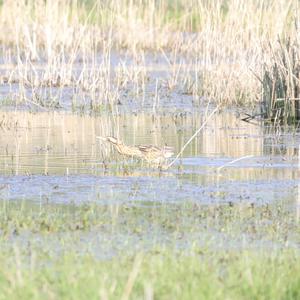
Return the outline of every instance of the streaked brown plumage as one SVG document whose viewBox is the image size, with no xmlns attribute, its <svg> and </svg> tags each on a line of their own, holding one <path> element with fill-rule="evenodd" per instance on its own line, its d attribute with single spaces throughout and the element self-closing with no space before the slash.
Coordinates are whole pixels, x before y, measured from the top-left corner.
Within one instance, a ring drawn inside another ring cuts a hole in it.
<svg viewBox="0 0 300 300">
<path fill-rule="evenodd" d="M 111 137 L 107 136 L 109 137 L 96 137 L 98 138 L 105 141 L 110 142 L 120 154 L 127 156 L 134 157 L 141 159 L 143 159 L 150 163 L 160 164 L 162 163 L 168 158 L 172 157 L 174 154 L 173 148 L 171 147 L 165 146 L 161 148 L 151 145 L 144 145 L 128 146 L 116 138 L 115 137 Z"/>
<path fill-rule="evenodd" d="M 157 147 L 158 146 L 146 145 L 142 145 L 138 146 L 138 147 L 141 152 L 142 152 L 143 156 L 144 159 L 149 162 L 157 163 L 161 163 L 165 161 L 168 158 L 172 157 L 174 154 L 173 148 L 171 147 L 165 146 L 161 148 Z"/>
</svg>

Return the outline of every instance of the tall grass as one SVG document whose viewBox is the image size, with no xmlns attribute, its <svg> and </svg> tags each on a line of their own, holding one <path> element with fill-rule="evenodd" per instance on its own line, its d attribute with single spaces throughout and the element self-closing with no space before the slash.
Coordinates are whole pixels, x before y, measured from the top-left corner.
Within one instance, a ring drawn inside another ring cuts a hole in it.
<svg viewBox="0 0 300 300">
<path fill-rule="evenodd" d="M 290 120 L 300 119 L 300 53 L 299 49 L 300 41 L 297 37 L 292 40 L 289 38 L 278 42 L 277 48 L 273 49 L 271 45 L 269 46 L 272 53 L 271 61 L 264 64 L 263 69 L 263 76 L 262 80 L 263 90 L 263 102 L 266 115 L 275 120 L 287 122 Z"/>
<path fill-rule="evenodd" d="M 96 260 L 87 254 L 82 257 L 73 253 L 68 254 L 48 265 L 37 266 L 40 262 L 33 253 L 29 263 L 16 251 L 12 258 L 0 256 L 1 268 L 0 273 L 1 299 L 58 299 L 183 299 L 288 299 L 293 300 L 299 299 L 299 286 L 300 282 L 299 269 L 299 254 L 295 251 L 272 251 L 271 253 L 263 252 L 246 251 L 238 252 L 204 253 L 196 253 L 191 256 L 177 255 L 169 251 L 157 254 L 123 258 L 106 261 Z"/>
<path fill-rule="evenodd" d="M 205 205 L 185 202 L 169 205 L 165 203 L 141 206 L 112 204 L 108 206 L 99 204 L 71 205 L 44 203 L 36 203 L 24 200 L 16 201 L 0 200 L 0 265 L 0 299 L 58 299 L 158 299 L 299 299 L 300 270 L 298 245 L 299 231 L 295 212 L 279 204 L 272 206 L 251 206 L 242 204 L 232 205 Z"/>
<path fill-rule="evenodd" d="M 88 1 L 64 0 L 42 1 L 3 1 L 0 11 L 0 38 L 4 60 L 8 68 L 1 81 L 9 83 L 21 82 L 23 87 L 31 87 L 35 92 L 37 87 L 46 86 L 71 86 L 79 93 L 84 90 L 82 97 L 87 97 L 93 109 L 103 103 L 118 104 L 123 90 L 129 88 L 133 78 L 137 86 L 136 90 L 142 93 L 142 100 L 145 96 L 145 85 L 147 85 L 147 69 L 143 58 L 147 52 L 164 53 L 171 68 L 166 86 L 171 89 L 178 87 L 196 99 L 211 98 L 224 104 L 254 104 L 261 101 L 261 83 L 252 72 L 261 74 L 261 68 L 266 57 L 271 58 L 278 37 L 299 35 L 299 28 L 294 26 L 299 20 L 299 4 L 297 0 L 281 1 L 271 0 L 267 1 L 259 0 L 251 1 L 233 0 L 153 1 L 114 0 L 110 1 Z M 113 49 L 120 53 L 125 52 L 136 61 L 142 70 L 142 79 L 137 80 L 140 74 L 121 60 L 117 66 L 121 72 L 111 69 L 111 55 Z M 76 65 L 79 61 L 82 65 L 79 72 Z M 32 99 L 23 91 L 23 98 Z M 268 50 L 264 45 L 272 45 Z M 101 61 L 98 53 L 103 53 Z M 131 71 L 136 75 L 130 77 Z"/>
</svg>

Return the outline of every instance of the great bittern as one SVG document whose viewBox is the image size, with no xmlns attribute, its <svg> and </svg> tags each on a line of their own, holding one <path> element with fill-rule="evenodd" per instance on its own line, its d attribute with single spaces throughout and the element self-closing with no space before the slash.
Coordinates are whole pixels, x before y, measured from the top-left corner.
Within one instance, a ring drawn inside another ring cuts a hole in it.
<svg viewBox="0 0 300 300">
<path fill-rule="evenodd" d="M 160 164 L 164 162 L 168 158 L 172 157 L 175 154 L 172 147 L 165 146 L 161 148 L 151 145 L 141 145 L 129 146 L 125 145 L 122 141 L 118 140 L 117 138 L 108 136 L 109 137 L 96 137 L 104 141 L 110 142 L 119 153 L 126 156 L 134 157 L 145 160 L 149 163 Z"/>
</svg>

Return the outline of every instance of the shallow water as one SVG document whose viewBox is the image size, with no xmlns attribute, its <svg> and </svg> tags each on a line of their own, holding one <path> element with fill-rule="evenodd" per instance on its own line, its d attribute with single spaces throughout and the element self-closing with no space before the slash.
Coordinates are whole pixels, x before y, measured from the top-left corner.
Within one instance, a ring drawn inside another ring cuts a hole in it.
<svg viewBox="0 0 300 300">
<path fill-rule="evenodd" d="M 271 202 L 291 194 L 297 200 L 297 181 L 299 177 L 298 161 L 299 149 L 299 133 L 293 129 L 274 132 L 257 124 L 251 124 L 241 121 L 230 112 L 217 115 L 211 120 L 197 138 L 187 148 L 180 159 L 169 170 L 161 172 L 144 164 L 130 160 L 125 161 L 107 144 L 98 140 L 96 136 L 116 135 L 128 144 L 138 144 L 171 145 L 177 153 L 184 144 L 203 122 L 202 113 L 176 115 L 170 114 L 153 115 L 144 113 L 134 115 L 128 114 L 114 115 L 84 116 L 56 112 L 35 114 L 27 112 L 2 112 L 0 150 L 1 193 L 10 199 L 26 198 L 38 200 L 45 197 L 54 202 L 69 202 L 102 201 L 106 203 L 114 202 L 149 201 L 169 202 L 189 200 L 206 203 L 218 201 L 239 201 L 245 199 L 254 202 Z M 134 190 L 134 196 L 130 196 Z"/>
<path fill-rule="evenodd" d="M 96 136 L 115 135 L 128 144 L 149 144 L 174 146 L 176 154 L 204 121 L 203 113 L 164 113 L 152 115 L 147 113 L 84 115 L 59 112 L 33 113 L 24 111 L 6 112 L 0 113 L 0 193 L 1 203 L 34 203 L 42 209 L 50 206 L 76 209 L 85 205 L 100 205 L 112 210 L 110 219 L 106 222 L 104 215 L 99 214 L 100 221 L 104 217 L 103 225 L 89 230 L 67 231 L 51 233 L 51 239 L 38 232 L 34 233 L 29 229 L 17 234 L 0 235 L 2 247 L 9 249 L 14 242 L 25 248 L 30 245 L 56 255 L 73 248 L 82 253 L 90 253 L 103 259 L 128 251 L 134 252 L 161 246 L 170 246 L 180 249 L 188 249 L 196 245 L 205 246 L 210 245 L 215 248 L 248 247 L 281 247 L 285 245 L 299 247 L 298 232 L 293 228 L 300 216 L 299 195 L 299 167 L 298 162 L 300 134 L 292 128 L 274 130 L 261 124 L 251 124 L 242 121 L 231 112 L 224 112 L 213 117 L 198 136 L 186 149 L 180 159 L 168 170 L 160 171 L 143 163 L 122 158 L 107 144 L 98 140 Z M 263 211 L 256 216 L 247 215 L 239 220 L 239 207 L 230 222 L 220 213 L 199 219 L 196 214 L 204 207 L 225 207 L 237 206 L 258 208 Z M 283 207 L 291 216 L 281 216 L 263 217 L 264 206 Z M 114 225 L 114 210 L 126 208 L 142 209 L 141 212 L 118 216 L 119 226 Z M 253 233 L 247 227 L 271 226 L 266 232 L 257 230 Z M 186 209 L 185 205 L 197 205 L 195 212 Z M 289 231 L 286 240 L 282 237 L 285 227 Z M 273 227 L 280 228 L 273 233 Z M 163 206 L 163 211 L 156 210 Z"/>
</svg>

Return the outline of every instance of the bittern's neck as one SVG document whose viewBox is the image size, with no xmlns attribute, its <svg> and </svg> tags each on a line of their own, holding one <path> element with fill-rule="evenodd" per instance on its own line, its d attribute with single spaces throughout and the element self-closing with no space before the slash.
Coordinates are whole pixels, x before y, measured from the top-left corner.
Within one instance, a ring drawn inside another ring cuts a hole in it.
<svg viewBox="0 0 300 300">
<path fill-rule="evenodd" d="M 115 147 L 117 151 L 121 154 L 122 154 L 122 143 L 118 143 L 113 145 L 115 146 Z"/>
<path fill-rule="evenodd" d="M 113 145 L 118 146 L 122 145 L 124 144 L 120 141 L 116 141 L 118 142 L 113 143 Z"/>
</svg>

